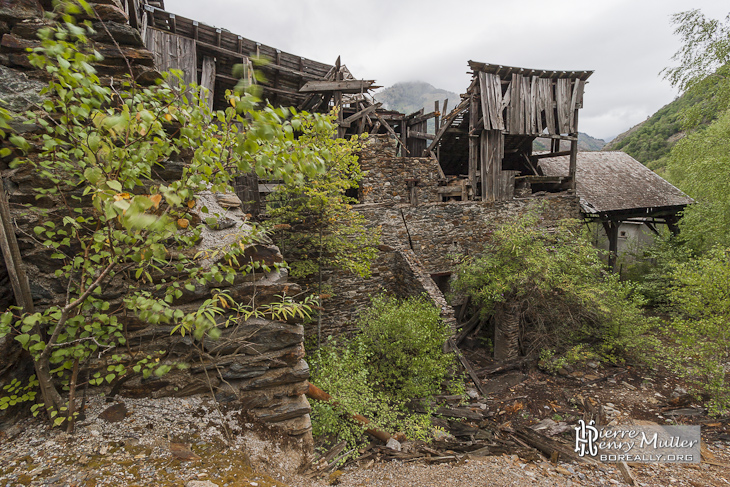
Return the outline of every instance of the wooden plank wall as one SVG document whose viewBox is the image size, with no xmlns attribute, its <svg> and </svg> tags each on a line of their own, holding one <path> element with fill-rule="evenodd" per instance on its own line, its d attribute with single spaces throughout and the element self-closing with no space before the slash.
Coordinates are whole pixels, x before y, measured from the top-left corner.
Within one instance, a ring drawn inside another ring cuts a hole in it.
<svg viewBox="0 0 730 487">
<path fill-rule="evenodd" d="M 193 40 L 152 28 L 146 29 L 146 37 L 145 41 L 147 49 L 151 51 L 154 55 L 156 68 L 162 72 L 172 69 L 180 69 L 183 73 L 183 79 L 186 84 L 194 83 L 198 83 L 197 74 L 197 62 L 195 41 Z"/>
<path fill-rule="evenodd" d="M 576 134 L 578 130 L 576 112 L 582 105 L 585 80 L 563 78 L 551 79 L 513 73 L 505 90 L 500 76 L 490 73 L 478 72 L 480 98 L 485 130 L 503 130 L 512 135 L 539 135 L 546 129 L 549 135 Z"/>
<path fill-rule="evenodd" d="M 208 106 L 211 111 L 213 110 L 214 94 L 216 71 L 215 58 L 208 56 L 204 56 L 202 63 L 202 70 L 200 83 L 201 89 L 201 96 L 203 95 L 202 90 L 207 88 L 207 100 Z"/>
<path fill-rule="evenodd" d="M 504 199 L 502 187 L 505 184 L 503 180 L 507 175 L 502 171 L 502 161 L 504 157 L 504 139 L 501 130 L 484 130 L 481 132 L 480 143 L 482 190 L 482 201 L 494 202 Z"/>
</svg>

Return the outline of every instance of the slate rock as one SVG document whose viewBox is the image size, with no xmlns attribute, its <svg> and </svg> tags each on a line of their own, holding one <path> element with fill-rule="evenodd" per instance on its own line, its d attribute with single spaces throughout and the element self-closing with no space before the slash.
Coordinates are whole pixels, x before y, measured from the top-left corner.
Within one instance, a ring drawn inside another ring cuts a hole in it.
<svg viewBox="0 0 730 487">
<path fill-rule="evenodd" d="M 126 45 L 136 47 L 144 47 L 144 43 L 138 30 L 127 24 L 116 22 L 108 21 L 103 23 L 99 22 L 94 22 L 93 27 L 96 32 L 89 37 L 96 42 L 112 43 L 112 39 L 109 37 L 109 33 L 115 41 L 121 45 Z"/>
<path fill-rule="evenodd" d="M 5 107 L 12 112 L 23 112 L 34 107 L 34 104 L 41 104 L 44 98 L 40 96 L 40 90 L 44 88 L 45 84 L 36 80 L 30 79 L 22 72 L 0 65 L 0 98 L 6 102 Z M 3 39 L 8 36 L 7 34 Z"/>
<path fill-rule="evenodd" d="M 311 408 L 305 396 L 301 395 L 294 398 L 287 398 L 278 406 L 269 408 L 252 410 L 252 412 L 257 419 L 267 423 L 274 423 L 302 416 L 311 412 Z"/>
<path fill-rule="evenodd" d="M 43 10 L 39 0 L 0 0 L 0 20 L 5 21 L 16 22 L 22 20 L 41 17 L 43 16 Z"/>
<path fill-rule="evenodd" d="M 99 414 L 99 418 L 111 423 L 119 422 L 125 419 L 127 413 L 127 409 L 124 403 L 118 403 L 109 407 Z"/>
</svg>

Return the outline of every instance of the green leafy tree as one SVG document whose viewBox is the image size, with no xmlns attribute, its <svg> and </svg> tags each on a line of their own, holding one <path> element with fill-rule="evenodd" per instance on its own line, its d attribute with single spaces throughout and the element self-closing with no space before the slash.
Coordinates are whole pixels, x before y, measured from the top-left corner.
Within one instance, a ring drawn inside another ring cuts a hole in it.
<svg viewBox="0 0 730 487">
<path fill-rule="evenodd" d="M 709 396 L 709 405 L 713 413 L 720 413 L 730 407 L 730 386 L 726 369 L 730 356 L 730 255 L 730 249 L 715 248 L 704 255 L 685 263 L 676 265 L 671 274 L 672 284 L 669 295 L 675 316 L 667 330 L 668 351 L 663 354 L 674 371 L 689 381 L 695 391 Z"/>
<path fill-rule="evenodd" d="M 634 296 L 631 286 L 620 281 L 617 275 L 607 272 L 595 249 L 577 221 L 563 221 L 557 229 L 549 230 L 539 225 L 540 217 L 532 212 L 522 217 L 500 225 L 494 232 L 481 255 L 466 257 L 457 267 L 455 289 L 470 296 L 485 316 L 495 316 L 497 325 L 515 341 L 506 343 L 511 347 L 520 347 L 525 354 L 544 348 L 562 347 L 575 342 L 586 342 L 596 344 L 606 352 L 626 350 L 643 330 L 638 298 Z"/>
<path fill-rule="evenodd" d="M 361 148 L 361 140 L 355 135 L 348 141 L 335 138 L 336 130 L 333 125 L 329 141 L 320 153 L 326 170 L 312 177 L 307 178 L 305 184 L 285 184 L 270 196 L 268 214 L 273 225 L 276 241 L 289 261 L 293 277 L 307 277 L 327 269 L 335 268 L 365 277 L 370 276 L 370 264 L 376 255 L 379 238 L 379 230 L 367 228 L 365 217 L 353 210 L 352 206 L 357 200 L 346 195 L 348 190 L 356 189 L 362 177 L 357 155 Z M 306 134 L 299 139 L 306 144 L 310 136 Z"/>
<path fill-rule="evenodd" d="M 127 341 L 117 316 L 126 309 L 150 324 L 171 323 L 180 332 L 193 334 L 196 339 L 216 336 L 223 316 L 234 310 L 245 317 L 263 311 L 248 309 L 232 301 L 225 293 L 214 294 L 196 312 L 186 313 L 171 305 L 187 291 L 203 286 L 214 287 L 260 265 L 241 260 L 249 237 L 243 236 L 231 244 L 208 250 L 203 260 L 189 252 L 199 241 L 203 225 L 192 213 L 199 191 L 228 191 L 234 174 L 256 171 L 260 176 L 281 179 L 292 185 L 325 170 L 325 158 L 319 153 L 330 148 L 331 121 L 326 117 L 270 107 L 258 110 L 259 99 L 243 91 L 227 94 L 231 106 L 224 111 L 208 112 L 205 94 L 180 83 L 141 87 L 128 79 L 112 87 L 102 85 L 92 65 L 102 59 L 86 40 L 90 27 L 75 25 L 67 15 L 63 24 L 40 31 L 42 45 L 30 55 L 31 62 L 50 76 L 46 102 L 25 116 L 42 128 L 40 134 L 31 136 L 9 135 L 11 145 L 26 154 L 13 162 L 17 165 L 31 165 L 45 182 L 37 190 L 39 198 L 54 202 L 48 210 L 32 204 L 29 209 L 38 221 L 34 231 L 41 244 L 50 249 L 58 263 L 57 278 L 67 286 L 66 301 L 31 314 L 11 309 L 0 317 L 0 335 L 11 336 L 30 352 L 36 371 L 31 386 L 37 383 L 43 407 L 56 425 L 73 416 L 73 393 L 79 366 Z M 109 382 L 131 370 L 164 375 L 170 365 L 155 365 L 151 357 L 132 365 L 115 356 L 105 372 L 97 373 L 91 383 Z M 185 152 L 190 158 L 179 179 L 169 184 L 153 179 L 154 168 Z M 108 286 L 121 284 L 128 289 L 120 308 L 112 308 L 103 293 Z M 275 317 L 307 310 L 288 300 L 264 311 Z M 0 408 L 32 397 L 13 384 L 13 400 L 0 402 Z M 67 401 L 58 388 L 70 389 Z M 0 155 L 9 156 L 9 146 Z"/>
</svg>

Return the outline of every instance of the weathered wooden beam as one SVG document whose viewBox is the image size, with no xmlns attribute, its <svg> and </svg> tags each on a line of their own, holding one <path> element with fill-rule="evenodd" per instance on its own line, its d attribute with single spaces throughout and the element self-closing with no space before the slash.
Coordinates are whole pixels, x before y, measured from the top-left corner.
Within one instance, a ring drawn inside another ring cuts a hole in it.
<svg viewBox="0 0 730 487">
<path fill-rule="evenodd" d="M 410 137 L 421 139 L 429 140 L 433 140 L 436 136 L 433 134 L 426 133 L 415 131 L 408 129 L 407 132 L 407 136 Z"/>
<path fill-rule="evenodd" d="M 473 137 L 469 137 L 468 142 L 468 174 L 470 185 L 472 187 L 475 197 L 476 195 L 477 185 L 478 157 L 479 143 L 477 139 Z M 469 130 L 470 135 L 475 129 L 475 122 L 478 117 L 478 110 L 479 104 L 475 95 L 472 92 L 469 99 L 470 107 Z"/>
<path fill-rule="evenodd" d="M 446 131 L 451 122 L 461 113 L 469 107 L 469 97 L 463 99 L 459 105 L 449 114 L 445 117 L 442 126 L 437 133 L 435 138 L 428 148 L 429 151 L 433 151 L 436 146 Z"/>
<path fill-rule="evenodd" d="M 435 131 L 437 131 L 440 127 L 440 118 L 439 101 L 435 99 L 434 104 L 434 108 L 435 118 L 434 116 L 435 122 Z"/>
<path fill-rule="evenodd" d="M 397 143 L 401 145 L 403 151 L 408 152 L 406 148 L 404 147 L 403 147 L 402 143 L 392 127 L 388 124 L 386 120 L 382 118 L 378 113 L 377 111 L 373 113 L 378 120 L 395 139 L 396 139 Z"/>
<path fill-rule="evenodd" d="M 383 104 L 379 103 L 371 105 L 344 119 L 339 125 L 346 127 L 350 127 L 351 123 L 366 116 L 373 112 Z"/>
<path fill-rule="evenodd" d="M 275 70 L 306 79 L 314 80 L 321 79 L 316 75 L 300 71 L 283 66 L 279 66 L 275 64 L 268 64 L 260 67 L 261 70 Z M 198 40 L 196 40 L 196 44 L 200 47 L 221 55 L 232 57 L 234 62 L 240 62 L 241 54 L 235 51 L 221 47 Z"/>
<path fill-rule="evenodd" d="M 201 98 L 203 95 L 203 90 L 207 88 L 207 100 L 208 106 L 211 111 L 213 110 L 214 94 L 214 90 L 216 74 L 216 70 L 215 59 L 209 56 L 204 56 L 202 64 L 202 71 L 200 80 Z"/>
<path fill-rule="evenodd" d="M 549 158 L 554 157 L 570 155 L 572 151 L 562 151 L 558 152 L 549 152 L 544 154 L 540 154 L 529 156 L 531 160 L 537 160 L 545 158 Z"/>
<path fill-rule="evenodd" d="M 410 126 L 421 123 L 435 117 L 438 117 L 439 113 L 438 111 L 435 111 L 420 115 L 408 120 L 408 125 Z"/>
<path fill-rule="evenodd" d="M 340 80 L 338 81 L 310 81 L 300 88 L 299 92 L 306 93 L 314 92 L 337 91 L 344 93 L 357 93 L 376 87 L 374 86 L 375 80 Z"/>
</svg>

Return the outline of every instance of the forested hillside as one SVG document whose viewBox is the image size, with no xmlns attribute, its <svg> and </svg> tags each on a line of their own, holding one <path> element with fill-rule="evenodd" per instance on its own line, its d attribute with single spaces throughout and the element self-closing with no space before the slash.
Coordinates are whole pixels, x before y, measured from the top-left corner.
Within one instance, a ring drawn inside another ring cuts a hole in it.
<svg viewBox="0 0 730 487">
<path fill-rule="evenodd" d="M 705 126 L 717 118 L 721 101 L 718 95 L 718 79 L 709 78 L 702 87 L 685 93 L 659 110 L 645 121 L 635 126 L 618 136 L 606 145 L 602 150 L 621 150 L 629 154 L 652 169 L 662 171 L 666 165 L 666 158 L 674 144 L 684 136 L 686 128 L 694 125 Z"/>
</svg>

